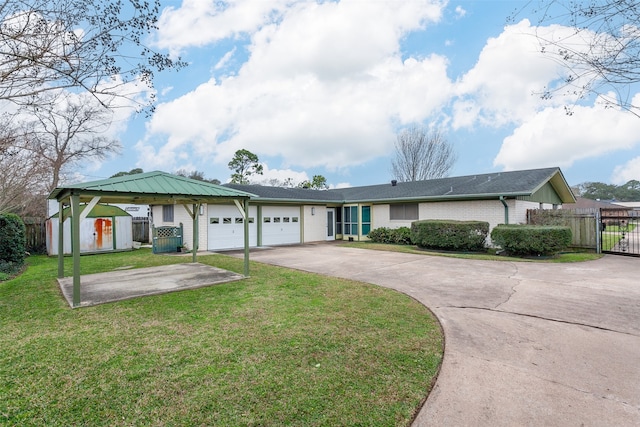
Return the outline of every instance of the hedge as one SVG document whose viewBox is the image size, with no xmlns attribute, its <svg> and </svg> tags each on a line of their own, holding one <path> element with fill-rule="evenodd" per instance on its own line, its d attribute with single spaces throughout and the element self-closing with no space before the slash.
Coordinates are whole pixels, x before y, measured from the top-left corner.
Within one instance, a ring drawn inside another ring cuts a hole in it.
<svg viewBox="0 0 640 427">
<path fill-rule="evenodd" d="M 489 223 L 482 221 L 427 220 L 414 221 L 411 226 L 411 238 L 414 244 L 422 248 L 446 250 L 459 251 L 479 251 L 484 250 L 486 240 L 489 230 Z"/>
<path fill-rule="evenodd" d="M 558 226 L 509 225 L 499 225 L 492 230 L 491 235 L 492 242 L 506 251 L 509 255 L 524 256 L 540 255 L 547 256 L 554 255 L 566 249 L 571 244 L 572 238 L 572 233 L 570 227 Z"/>
<path fill-rule="evenodd" d="M 11 213 L 0 214 L 0 272 L 8 274 L 12 274 L 16 272 L 24 265 L 26 254 L 26 231 L 24 223 L 19 216 Z"/>
<path fill-rule="evenodd" d="M 384 227 L 380 227 L 373 230 L 367 235 L 372 242 L 379 243 L 396 244 L 411 245 L 411 231 L 409 227 L 401 227 L 393 229 Z"/>
</svg>

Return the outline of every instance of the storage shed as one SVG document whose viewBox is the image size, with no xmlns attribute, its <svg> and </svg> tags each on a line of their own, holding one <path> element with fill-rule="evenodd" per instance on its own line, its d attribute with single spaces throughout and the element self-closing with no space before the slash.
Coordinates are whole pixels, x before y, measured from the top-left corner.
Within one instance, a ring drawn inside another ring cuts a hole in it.
<svg viewBox="0 0 640 427">
<path fill-rule="evenodd" d="M 85 215 L 85 211 L 88 205 L 80 205 L 81 218 L 80 225 L 80 253 L 92 253 L 125 250 L 131 250 L 133 246 L 132 225 L 132 216 L 117 206 L 97 204 Z M 55 214 L 46 221 L 46 238 L 47 254 L 52 255 L 58 255 L 59 221 L 59 214 Z M 64 224 L 64 254 L 72 254 L 71 239 L 71 231 L 70 208 L 66 207 L 63 212 Z"/>
</svg>

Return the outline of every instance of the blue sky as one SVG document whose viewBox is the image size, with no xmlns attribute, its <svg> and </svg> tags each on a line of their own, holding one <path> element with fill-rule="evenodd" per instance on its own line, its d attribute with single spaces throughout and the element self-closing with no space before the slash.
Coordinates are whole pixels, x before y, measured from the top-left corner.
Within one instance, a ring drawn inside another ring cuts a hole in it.
<svg viewBox="0 0 640 427">
<path fill-rule="evenodd" d="M 640 177 L 640 118 L 616 109 L 605 109 L 593 98 L 581 102 L 568 117 L 563 108 L 576 100 L 559 96 L 547 101 L 532 93 L 555 84 L 564 71 L 540 53 L 535 31 L 550 31 L 549 27 L 535 28 L 537 20 L 524 9 L 510 22 L 508 17 L 529 2 L 501 1 L 344 0 L 340 1 L 249 0 L 225 1 L 186 0 L 165 2 L 158 30 L 149 41 L 156 49 L 182 56 L 190 65 L 181 71 L 159 73 L 155 79 L 158 101 L 154 115 L 121 115 L 111 131 L 123 142 L 123 154 L 100 163 L 94 163 L 78 171 L 87 179 L 98 179 L 138 167 L 148 171 L 196 170 L 225 182 L 231 177 L 227 164 L 236 150 L 244 148 L 256 153 L 265 167 L 265 175 L 256 181 L 292 178 L 296 183 L 321 173 L 331 186 L 354 186 L 388 182 L 395 138 L 398 130 L 415 124 L 438 127 L 454 146 L 459 158 L 450 175 L 462 175 L 507 170 L 560 166 L 570 184 L 598 181 L 620 184 Z M 569 31 L 561 27 L 552 27 L 556 31 Z"/>
</svg>

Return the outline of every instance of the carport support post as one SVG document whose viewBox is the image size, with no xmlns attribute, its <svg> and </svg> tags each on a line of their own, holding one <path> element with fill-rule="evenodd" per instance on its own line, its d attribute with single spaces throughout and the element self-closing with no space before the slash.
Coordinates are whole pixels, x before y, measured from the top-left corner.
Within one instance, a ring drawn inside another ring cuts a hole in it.
<svg viewBox="0 0 640 427">
<path fill-rule="evenodd" d="M 76 307 L 80 305 L 80 237 L 80 208 L 79 201 L 80 197 L 76 194 L 71 194 L 71 234 L 73 266 L 73 307 Z"/>
<path fill-rule="evenodd" d="M 245 214 L 244 225 L 244 274 L 247 278 L 249 275 L 249 199 L 244 198 L 243 206 Z"/>
</svg>

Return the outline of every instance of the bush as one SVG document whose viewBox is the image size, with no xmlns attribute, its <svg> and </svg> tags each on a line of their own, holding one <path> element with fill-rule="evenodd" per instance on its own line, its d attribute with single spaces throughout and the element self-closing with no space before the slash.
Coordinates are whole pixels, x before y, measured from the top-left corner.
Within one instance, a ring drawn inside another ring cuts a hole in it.
<svg viewBox="0 0 640 427">
<path fill-rule="evenodd" d="M 8 274 L 12 274 L 18 271 L 24 264 L 26 252 L 25 253 L 26 243 L 26 233 L 25 226 L 22 220 L 15 214 L 8 213 L 6 214 L 0 214 L 0 272 Z"/>
<path fill-rule="evenodd" d="M 570 227 L 556 226 L 507 225 L 499 225 L 492 230 L 491 235 L 492 242 L 506 251 L 510 255 L 522 256 L 543 255 L 545 256 L 554 255 L 566 249 L 571 244 L 572 238 L 572 233 Z"/>
<path fill-rule="evenodd" d="M 384 227 L 380 227 L 371 231 L 368 235 L 369 238 L 372 242 L 379 243 L 395 244 L 410 245 L 411 243 L 411 230 L 407 227 L 401 227 L 394 229 Z"/>
<path fill-rule="evenodd" d="M 414 244 L 422 248 L 446 250 L 459 251 L 482 251 L 485 247 L 485 243 L 489 230 L 489 223 L 482 221 L 464 221 L 442 220 L 422 220 L 413 222 L 411 228 L 411 238 Z"/>
</svg>

